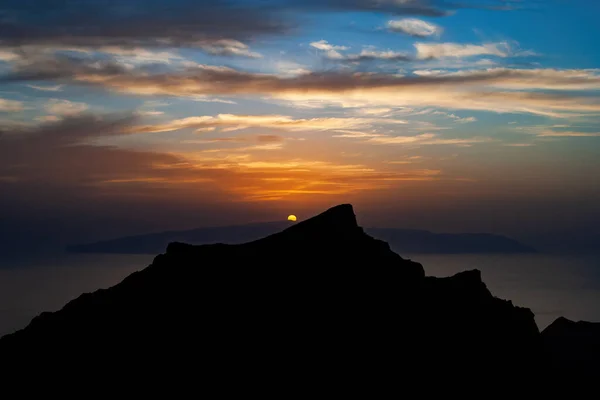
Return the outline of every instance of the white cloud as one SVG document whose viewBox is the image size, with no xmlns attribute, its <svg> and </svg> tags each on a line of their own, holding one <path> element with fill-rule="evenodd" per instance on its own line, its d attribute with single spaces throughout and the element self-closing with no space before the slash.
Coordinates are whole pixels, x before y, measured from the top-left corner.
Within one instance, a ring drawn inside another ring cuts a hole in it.
<svg viewBox="0 0 600 400">
<path fill-rule="evenodd" d="M 287 61 L 278 61 L 274 63 L 274 67 L 275 71 L 281 75 L 286 76 L 292 76 L 305 74 L 310 73 L 310 70 L 304 65 L 295 62 Z"/>
<path fill-rule="evenodd" d="M 467 117 L 463 118 L 457 118 L 456 117 L 455 122 L 460 123 L 467 123 L 476 122 L 477 120 L 477 118 L 473 117 Z"/>
<path fill-rule="evenodd" d="M 435 111 L 431 113 L 435 115 L 440 115 L 444 116 L 453 120 L 457 123 L 465 123 L 476 122 L 478 118 L 472 117 L 465 117 L 463 118 L 452 113 L 450 113 L 439 111 Z"/>
<path fill-rule="evenodd" d="M 325 52 L 327 57 L 333 59 L 341 59 L 346 58 L 337 50 L 346 50 L 349 48 L 345 46 L 332 45 L 325 40 L 321 40 L 319 41 L 310 43 L 310 46 Z"/>
<path fill-rule="evenodd" d="M 387 26 L 390 31 L 403 33 L 411 36 L 420 37 L 440 36 L 443 30 L 440 26 L 421 20 L 413 18 L 404 18 L 406 19 L 388 21 Z"/>
<path fill-rule="evenodd" d="M 231 100 L 223 99 L 216 97 L 207 96 L 201 95 L 197 95 L 189 98 L 191 100 L 197 102 L 219 103 L 228 104 L 237 104 L 236 102 Z"/>
<path fill-rule="evenodd" d="M 92 51 L 99 51 L 114 56 L 119 61 L 125 63 L 143 64 L 154 63 L 160 63 L 169 64 L 175 61 L 183 60 L 182 56 L 170 51 L 154 51 L 143 48 L 135 47 L 134 48 L 114 46 L 104 46 L 97 49 L 90 48 L 88 49 L 84 48 L 80 50 L 89 52 Z"/>
<path fill-rule="evenodd" d="M 148 111 L 141 110 L 139 111 L 137 111 L 136 114 L 140 116 L 156 116 L 163 115 L 164 113 L 163 111 L 147 110 Z"/>
<path fill-rule="evenodd" d="M 58 115 L 65 116 L 69 116 L 79 114 L 85 111 L 89 108 L 89 105 L 79 102 L 72 102 L 68 100 L 60 99 L 51 99 L 45 104 L 44 108 L 48 113 Z"/>
<path fill-rule="evenodd" d="M 408 61 L 412 60 L 412 57 L 406 53 L 389 50 L 383 51 L 379 51 L 372 49 L 364 49 L 358 54 L 353 54 L 345 56 L 340 54 L 340 57 L 336 57 L 339 59 L 345 59 L 351 61 L 376 60 L 397 61 Z"/>
<path fill-rule="evenodd" d="M 440 59 L 433 59 L 421 60 L 418 62 L 411 65 L 416 69 L 412 72 L 424 75 L 428 74 L 430 72 L 452 69 L 479 68 L 490 68 L 498 66 L 500 63 L 488 58 L 475 59 L 445 58 Z"/>
<path fill-rule="evenodd" d="M 55 92 L 62 91 L 63 89 L 63 85 L 47 86 L 27 85 L 28 87 L 36 90 L 45 91 Z"/>
<path fill-rule="evenodd" d="M 501 57 L 508 57 L 511 53 L 511 48 L 507 42 L 500 42 L 498 43 L 491 43 L 479 45 L 450 43 L 415 43 L 414 45 L 417 51 L 417 59 L 456 58 L 491 55 Z"/>
</svg>

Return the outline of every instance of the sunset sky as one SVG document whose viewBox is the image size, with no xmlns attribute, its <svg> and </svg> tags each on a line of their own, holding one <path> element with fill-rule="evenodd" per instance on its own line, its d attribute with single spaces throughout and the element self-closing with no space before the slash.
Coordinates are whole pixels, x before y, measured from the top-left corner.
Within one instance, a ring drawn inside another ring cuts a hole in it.
<svg viewBox="0 0 600 400">
<path fill-rule="evenodd" d="M 0 232 L 6 243 L 34 240 L 65 243 L 162 230 L 286 219 L 293 212 L 300 220 L 337 203 L 353 203 L 363 225 L 429 229 L 435 231 L 504 233 L 518 238 L 597 231 L 600 224 L 600 55 L 598 50 L 600 2 L 588 0 L 122 0 L 3 0 L 0 4 Z"/>
</svg>

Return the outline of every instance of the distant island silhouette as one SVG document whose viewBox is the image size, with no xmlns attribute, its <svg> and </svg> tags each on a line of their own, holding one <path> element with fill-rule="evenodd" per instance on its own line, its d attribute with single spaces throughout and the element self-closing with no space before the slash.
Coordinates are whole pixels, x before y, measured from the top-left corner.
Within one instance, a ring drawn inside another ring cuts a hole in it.
<svg viewBox="0 0 600 400">
<path fill-rule="evenodd" d="M 219 244 L 195 246 L 174 241 L 147 268 L 132 274 L 111 288 L 81 295 L 58 311 L 42 313 L 23 329 L 0 339 L 0 354 L 5 365 L 15 365 L 15 360 L 24 360 L 31 366 L 42 360 L 60 360 L 85 371 L 151 368 L 167 371 L 190 363 L 203 387 L 241 394 L 260 389 L 272 393 L 294 390 L 305 393 L 324 388 L 354 394 L 359 387 L 368 392 L 395 389 L 413 375 L 435 382 L 440 378 L 452 378 L 457 383 L 477 377 L 504 387 L 526 383 L 537 384 L 536 376 L 554 383 L 595 378 L 600 370 L 599 324 L 570 322 L 562 317 L 540 334 L 531 311 L 493 296 L 482 281 L 480 271 L 467 271 L 448 278 L 427 277 L 421 264 L 395 254 L 386 242 L 371 237 L 357 224 L 352 205 L 343 204 L 257 241 L 234 245 Z"/>
<path fill-rule="evenodd" d="M 196 245 L 221 243 L 228 244 L 239 244 L 256 240 L 280 231 L 292 226 L 295 222 L 283 221 L 230 226 L 201 228 L 179 231 L 171 231 L 131 236 L 85 244 L 78 244 L 67 247 L 67 251 L 77 253 L 149 254 L 155 254 L 161 252 L 170 242 L 183 242 Z M 391 228 L 365 228 L 365 232 L 378 239 L 388 242 L 393 250 L 400 253 L 419 254 L 474 254 L 497 253 L 509 254 L 516 253 L 532 253 L 537 252 L 534 248 L 504 236 L 484 233 L 458 234 L 433 233 L 428 231 Z"/>
</svg>

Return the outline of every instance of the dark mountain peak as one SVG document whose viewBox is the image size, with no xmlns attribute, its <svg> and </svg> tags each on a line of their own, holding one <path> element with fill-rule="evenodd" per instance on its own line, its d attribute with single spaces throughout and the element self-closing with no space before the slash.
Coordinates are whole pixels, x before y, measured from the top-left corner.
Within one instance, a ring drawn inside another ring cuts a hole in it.
<svg viewBox="0 0 600 400">
<path fill-rule="evenodd" d="M 166 255 L 185 260 L 214 258 L 217 253 L 221 263 L 239 264 L 250 258 L 260 259 L 260 264 L 267 268 L 283 266 L 290 268 L 299 268 L 309 271 L 318 266 L 321 280 L 332 280 L 339 279 L 338 270 L 343 269 L 348 273 L 353 270 L 354 276 L 362 275 L 364 279 L 381 279 L 381 270 L 403 285 L 425 276 L 422 264 L 404 259 L 392 251 L 387 243 L 369 236 L 357 223 L 352 205 L 344 204 L 331 208 L 316 216 L 293 225 L 282 231 L 252 242 L 237 245 L 213 244 L 196 246 L 178 242 L 168 244 Z M 296 279 L 313 279 L 305 275 Z"/>
<path fill-rule="evenodd" d="M 541 335 L 545 349 L 545 352 L 551 365 L 557 370 L 561 378 L 570 377 L 583 377 L 596 379 L 600 372 L 600 323 L 596 323 L 584 321 L 575 322 L 564 317 L 560 317 L 542 331 Z"/>
<path fill-rule="evenodd" d="M 362 237 L 363 231 L 358 225 L 352 204 L 343 204 L 331 208 L 324 212 L 316 216 L 293 225 L 277 235 L 280 238 L 286 237 L 287 238 L 293 237 L 297 239 L 324 240 L 322 239 L 333 240 L 346 239 L 350 236 L 354 236 L 358 235 Z"/>
<path fill-rule="evenodd" d="M 550 336 L 553 335 L 574 334 L 579 333 L 586 334 L 586 332 L 590 332 L 596 330 L 599 335 L 600 333 L 600 323 L 595 323 L 584 321 L 573 321 L 561 316 L 558 318 L 543 331 L 544 335 Z"/>
</svg>

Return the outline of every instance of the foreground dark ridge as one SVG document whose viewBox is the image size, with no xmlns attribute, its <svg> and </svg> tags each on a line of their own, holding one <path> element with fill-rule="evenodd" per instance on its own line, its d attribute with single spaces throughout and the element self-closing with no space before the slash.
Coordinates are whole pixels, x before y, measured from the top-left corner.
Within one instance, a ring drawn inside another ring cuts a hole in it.
<svg viewBox="0 0 600 400">
<path fill-rule="evenodd" d="M 156 360 L 191 359 L 205 367 L 202 378 L 214 383 L 234 380 L 254 385 L 265 380 L 289 385 L 312 385 L 316 376 L 363 380 L 375 379 L 385 384 L 396 382 L 405 369 L 432 377 L 471 374 L 492 374 L 499 378 L 553 373 L 544 344 L 553 338 L 543 341 L 530 310 L 492 296 L 481 279 L 479 271 L 468 271 L 449 278 L 425 277 L 423 267 L 392 252 L 386 243 L 368 236 L 358 225 L 351 205 L 340 205 L 276 234 L 247 244 L 194 246 L 174 242 L 145 269 L 131 275 L 114 287 L 81 296 L 56 313 L 44 313 L 34 319 L 29 326 L 0 340 L 0 352 L 8 360 L 29 355 L 28 360 L 46 359 L 77 360 L 78 366 L 97 367 L 104 362 L 127 362 L 130 368 L 137 368 L 150 356 Z M 589 365 L 580 360 L 576 371 L 585 373 Z"/>
</svg>

